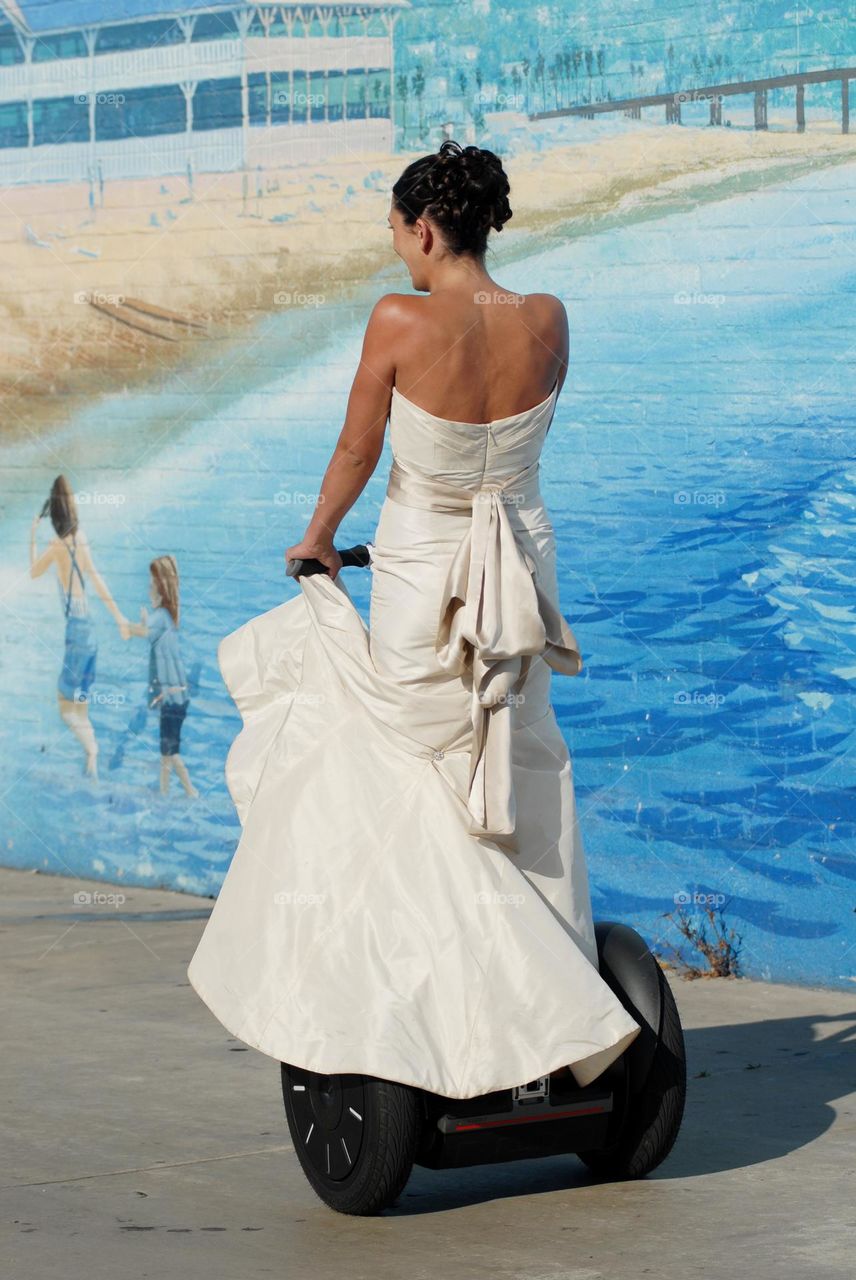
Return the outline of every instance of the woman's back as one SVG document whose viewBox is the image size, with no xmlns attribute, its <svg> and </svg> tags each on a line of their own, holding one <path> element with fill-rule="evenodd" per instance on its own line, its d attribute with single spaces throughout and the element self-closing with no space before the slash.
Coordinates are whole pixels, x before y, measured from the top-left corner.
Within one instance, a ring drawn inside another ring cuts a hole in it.
<svg viewBox="0 0 856 1280">
<path fill-rule="evenodd" d="M 78 530 L 75 534 L 69 534 L 63 537 L 56 536 L 53 540 L 54 556 L 59 593 L 65 614 L 80 617 L 87 616 L 88 610 L 84 572 L 87 562 L 88 545 L 82 531 Z"/>
<path fill-rule="evenodd" d="M 483 290 L 458 287 L 422 296 L 395 295 L 401 318 L 396 328 L 395 384 L 401 394 L 434 415 L 461 423 L 486 423 L 513 415 L 540 403 L 563 378 L 567 353 L 567 321 L 561 301 L 549 294 L 520 295 L 506 290 Z"/>
</svg>

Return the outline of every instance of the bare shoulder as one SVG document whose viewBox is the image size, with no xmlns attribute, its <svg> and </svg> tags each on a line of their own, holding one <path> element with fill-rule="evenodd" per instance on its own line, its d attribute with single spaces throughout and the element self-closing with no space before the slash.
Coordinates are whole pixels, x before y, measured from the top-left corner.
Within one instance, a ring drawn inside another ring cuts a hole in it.
<svg viewBox="0 0 856 1280">
<path fill-rule="evenodd" d="M 568 317 L 565 306 L 561 299 L 554 295 L 546 293 L 526 295 L 527 305 L 533 307 L 529 314 L 530 327 L 550 349 L 554 350 L 566 360 L 570 341 Z"/>
<path fill-rule="evenodd" d="M 367 351 L 391 354 L 399 348 L 403 336 L 414 333 L 414 321 L 418 314 L 417 307 L 421 299 L 403 294 L 390 293 L 383 296 L 374 304 L 365 330 L 364 345 Z"/>
<path fill-rule="evenodd" d="M 531 303 L 535 309 L 542 313 L 546 321 L 566 326 L 568 322 L 567 313 L 565 306 L 561 299 L 554 295 L 547 293 L 534 293 L 526 295 L 527 303 Z"/>
<path fill-rule="evenodd" d="M 383 327 L 389 327 L 397 325 L 419 314 L 419 305 L 424 303 L 424 299 L 416 296 L 396 293 L 391 293 L 383 296 L 375 304 L 372 310 L 369 322 L 372 326 Z"/>
</svg>

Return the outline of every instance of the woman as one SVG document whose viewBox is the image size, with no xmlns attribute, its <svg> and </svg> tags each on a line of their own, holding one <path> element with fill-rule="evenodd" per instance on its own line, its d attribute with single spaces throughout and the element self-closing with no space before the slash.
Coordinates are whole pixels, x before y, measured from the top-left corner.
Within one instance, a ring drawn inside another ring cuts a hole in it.
<svg viewBox="0 0 856 1280">
<path fill-rule="evenodd" d="M 30 576 L 37 579 L 53 564 L 55 568 L 65 620 L 65 644 L 63 664 L 58 683 L 58 703 L 61 718 L 84 748 L 86 774 L 97 780 L 98 746 L 88 712 L 88 697 L 96 672 L 97 641 L 86 592 L 84 575 L 88 575 L 97 593 L 114 619 L 122 635 L 127 623 L 94 563 L 87 537 L 80 528 L 74 495 L 65 477 L 61 475 L 54 480 L 49 497 L 32 523 L 30 542 Z M 49 514 L 56 535 L 40 556 L 37 552 L 37 531 L 40 520 Z"/>
<path fill-rule="evenodd" d="M 304 539 L 288 548 L 286 559 L 318 558 L 330 573 L 300 578 L 301 596 L 246 624 L 220 644 L 220 667 L 245 721 L 227 762 L 227 781 L 244 825 L 243 836 L 188 972 L 198 994 L 233 1034 L 275 1058 L 318 1073 L 360 1072 L 457 1098 L 473 1097 L 567 1069 L 585 1086 L 623 1052 L 640 1030 L 600 976 L 568 751 L 549 701 L 551 668 L 575 675 L 582 665 L 576 639 L 559 612 L 554 535 L 538 489 L 538 459 L 568 366 L 568 330 L 563 304 L 548 294 L 515 295 L 493 279 L 484 265 L 488 234 L 510 219 L 508 178 L 494 153 L 450 142 L 408 166 L 394 187 L 389 219 L 394 245 L 421 297 L 393 294 L 380 300 L 371 314 L 344 424 Z M 335 533 L 379 461 L 388 416 L 394 460 L 371 555 L 373 576 L 369 632 L 339 580 Z"/>
</svg>

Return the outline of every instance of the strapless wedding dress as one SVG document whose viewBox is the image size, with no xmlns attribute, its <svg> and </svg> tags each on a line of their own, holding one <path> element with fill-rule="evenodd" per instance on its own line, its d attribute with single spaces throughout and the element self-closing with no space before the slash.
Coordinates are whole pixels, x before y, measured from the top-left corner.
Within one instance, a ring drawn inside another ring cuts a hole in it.
<svg viewBox="0 0 856 1280">
<path fill-rule="evenodd" d="M 371 552 L 372 590 L 368 630 L 339 575 L 301 578 L 299 596 L 244 624 L 219 645 L 220 668 L 244 721 L 227 759 L 226 781 L 242 822 L 242 837 L 187 973 L 193 988 L 231 1034 L 276 1059 L 320 1073 L 365 1073 L 459 1099 L 513 1087 L 569 1064 L 579 1085 L 591 1083 L 641 1031 L 598 972 L 587 870 L 575 804 L 571 760 L 550 703 L 550 669 L 574 675 L 583 666 L 575 636 L 559 611 L 554 534 L 538 488 L 539 456 L 555 410 L 556 386 L 545 400 L 526 411 L 481 424 L 437 418 L 394 390 L 389 418 L 393 465 Z"/>
</svg>

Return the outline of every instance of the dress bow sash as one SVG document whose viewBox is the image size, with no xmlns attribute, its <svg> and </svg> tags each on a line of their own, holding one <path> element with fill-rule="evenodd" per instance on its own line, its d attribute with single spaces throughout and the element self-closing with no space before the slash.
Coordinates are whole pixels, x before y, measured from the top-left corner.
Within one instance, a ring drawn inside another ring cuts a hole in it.
<svg viewBox="0 0 856 1280">
<path fill-rule="evenodd" d="M 532 660 L 542 660 L 562 674 L 575 675 L 582 669 L 582 658 L 573 631 L 538 582 L 535 563 L 520 544 L 507 508 L 538 498 L 537 461 L 504 481 L 485 483 L 473 490 L 410 471 L 396 461 L 392 465 L 387 493 L 395 501 L 412 506 L 458 513 L 470 511 L 473 518 L 453 557 L 443 590 L 436 648 L 440 665 L 450 672 L 470 672 L 472 680 L 472 735 L 467 804 L 471 817 L 470 832 L 487 837 L 513 834 L 516 822 L 512 767 L 512 713 Z"/>
</svg>

